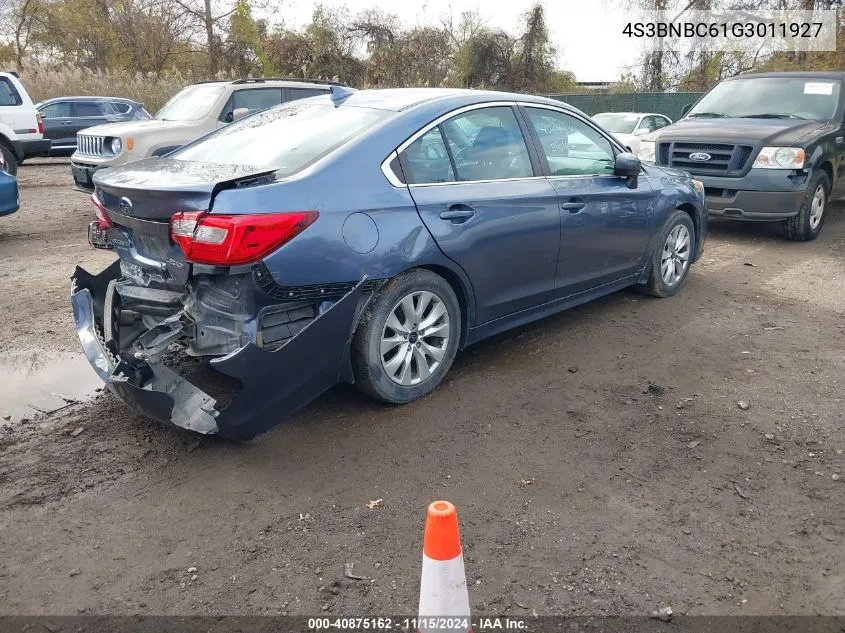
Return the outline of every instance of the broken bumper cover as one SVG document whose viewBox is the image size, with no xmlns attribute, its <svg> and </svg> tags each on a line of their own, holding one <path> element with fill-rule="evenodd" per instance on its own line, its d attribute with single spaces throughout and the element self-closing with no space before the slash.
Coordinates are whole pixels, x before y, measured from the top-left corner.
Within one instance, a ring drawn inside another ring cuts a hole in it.
<svg viewBox="0 0 845 633">
<path fill-rule="evenodd" d="M 95 276 L 77 266 L 72 279 L 71 300 L 78 334 L 85 354 L 94 369 L 109 389 L 135 410 L 158 421 L 205 434 L 216 434 L 234 440 L 249 440 L 274 427 L 339 382 L 348 364 L 349 347 L 355 322 L 360 311 L 365 279 L 280 348 L 270 351 L 250 343 L 228 355 L 210 360 L 214 369 L 241 382 L 243 387 L 227 407 L 219 410 L 215 399 L 163 364 L 118 354 L 111 343 L 106 343 L 103 334 L 104 303 L 109 282 L 120 276 L 119 261 Z"/>
</svg>

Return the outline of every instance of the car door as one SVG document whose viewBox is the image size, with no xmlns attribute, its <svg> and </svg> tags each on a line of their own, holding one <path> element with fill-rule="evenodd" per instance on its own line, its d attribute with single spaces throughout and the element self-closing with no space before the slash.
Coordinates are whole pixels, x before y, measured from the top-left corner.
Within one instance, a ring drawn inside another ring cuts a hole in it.
<svg viewBox="0 0 845 633">
<path fill-rule="evenodd" d="M 566 297 L 636 274 L 643 266 L 654 222 L 653 201 L 657 194 L 644 178 L 638 178 L 635 188 L 629 188 L 628 180 L 613 175 L 615 155 L 621 151 L 596 127 L 578 116 L 549 107 L 523 106 L 526 119 L 540 151 L 541 162 L 550 182 L 559 194 L 562 222 L 560 254 L 556 274 L 556 286 Z"/>
<path fill-rule="evenodd" d="M 59 150 L 63 147 L 75 147 L 75 136 L 71 139 L 69 131 L 72 125 L 70 102 L 64 101 L 56 101 L 43 106 L 39 110 L 43 120 L 44 131 L 43 134 L 44 138 L 51 140 L 52 147 Z"/>
<path fill-rule="evenodd" d="M 465 271 L 473 287 L 476 305 L 475 326 L 548 301 L 554 293 L 554 278 L 560 239 L 560 214 L 555 190 L 540 173 L 536 155 L 531 155 L 517 111 L 511 104 L 462 109 L 400 147 L 400 162 L 420 216 L 442 251 Z"/>
</svg>

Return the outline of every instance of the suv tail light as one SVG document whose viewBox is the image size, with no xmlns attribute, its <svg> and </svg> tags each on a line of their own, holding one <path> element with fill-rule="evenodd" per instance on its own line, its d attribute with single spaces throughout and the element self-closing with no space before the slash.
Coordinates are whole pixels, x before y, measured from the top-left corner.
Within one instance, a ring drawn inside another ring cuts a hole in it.
<svg viewBox="0 0 845 633">
<path fill-rule="evenodd" d="M 41 114 L 37 113 L 36 115 L 37 119 L 37 129 L 39 134 L 43 134 L 44 130 L 43 118 Z"/>
<path fill-rule="evenodd" d="M 302 211 L 272 214 L 238 215 L 211 215 L 201 212 L 179 212 L 173 215 L 170 222 L 170 236 L 179 245 L 185 254 L 186 260 L 195 263 L 215 265 L 238 265 L 256 262 L 297 236 L 316 220 L 319 215 L 317 211 Z"/>
<path fill-rule="evenodd" d="M 98 228 L 100 231 L 114 227 L 113 223 L 110 218 L 106 209 L 97 197 L 95 192 L 91 196 L 91 197 L 98 223 Z"/>
</svg>

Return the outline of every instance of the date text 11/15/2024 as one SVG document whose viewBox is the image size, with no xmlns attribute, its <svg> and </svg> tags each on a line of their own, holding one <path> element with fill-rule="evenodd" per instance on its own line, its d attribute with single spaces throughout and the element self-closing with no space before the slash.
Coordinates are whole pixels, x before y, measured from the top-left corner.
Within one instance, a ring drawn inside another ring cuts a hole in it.
<svg viewBox="0 0 845 633">
<path fill-rule="evenodd" d="M 425 617 L 334 617 L 308 618 L 308 631 L 358 631 L 383 632 L 408 631 L 415 632 L 421 630 L 467 631 L 471 630 L 475 633 L 482 633 L 486 631 L 527 631 L 527 622 L 524 620 L 506 617 L 481 617 L 473 619 L 465 617 L 442 617 L 429 616 Z"/>
</svg>

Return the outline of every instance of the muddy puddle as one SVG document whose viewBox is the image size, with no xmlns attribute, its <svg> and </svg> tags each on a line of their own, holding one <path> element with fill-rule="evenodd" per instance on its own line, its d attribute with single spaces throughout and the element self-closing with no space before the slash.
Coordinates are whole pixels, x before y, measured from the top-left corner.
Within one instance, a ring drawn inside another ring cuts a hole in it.
<svg viewBox="0 0 845 633">
<path fill-rule="evenodd" d="M 45 351 L 14 351 L 0 356 L 0 424 L 12 424 L 24 418 L 31 418 L 36 414 L 53 412 L 77 401 L 83 401 L 92 397 L 103 384 L 82 354 L 50 354 Z"/>
</svg>

